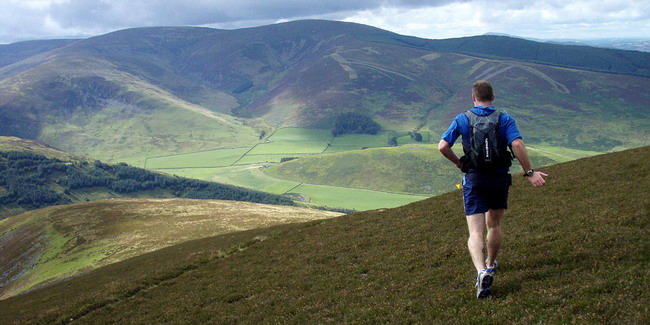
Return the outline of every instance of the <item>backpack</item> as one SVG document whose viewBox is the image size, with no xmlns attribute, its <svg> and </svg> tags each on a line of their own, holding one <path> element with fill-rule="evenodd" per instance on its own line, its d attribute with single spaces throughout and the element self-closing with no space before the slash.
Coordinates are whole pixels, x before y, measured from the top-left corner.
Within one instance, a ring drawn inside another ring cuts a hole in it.
<svg viewBox="0 0 650 325">
<path fill-rule="evenodd" d="M 512 164 L 513 155 L 508 150 L 508 146 L 502 142 L 499 131 L 499 119 L 502 113 L 501 111 L 496 111 L 486 116 L 480 116 L 468 109 L 464 114 L 469 118 L 470 132 L 470 140 L 464 139 L 463 144 L 463 150 L 465 155 L 461 158 L 461 170 L 466 173 L 472 168 L 480 172 L 489 172 L 510 167 Z"/>
</svg>

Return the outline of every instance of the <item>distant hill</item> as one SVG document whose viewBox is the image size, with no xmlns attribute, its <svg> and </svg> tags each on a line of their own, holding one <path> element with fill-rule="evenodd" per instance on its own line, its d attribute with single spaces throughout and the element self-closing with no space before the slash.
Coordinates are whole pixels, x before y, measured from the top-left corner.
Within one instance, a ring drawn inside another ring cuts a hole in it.
<svg viewBox="0 0 650 325">
<path fill-rule="evenodd" d="M 650 52 L 650 39 L 641 39 L 619 38 L 621 39 L 613 38 L 606 39 L 581 40 L 561 39 L 548 41 L 560 44 L 571 45 L 593 46 L 597 47 L 608 48 L 637 51 Z"/>
<path fill-rule="evenodd" d="M 37 142 L 15 138 L 0 137 L 0 219 L 34 209 L 54 205 L 108 198 L 135 197 L 148 197 L 167 198 L 172 197 L 233 200 L 286 205 L 293 205 L 293 200 L 281 196 L 218 183 L 180 178 L 133 167 L 123 163 L 117 164 L 108 164 L 67 154 Z"/>
<path fill-rule="evenodd" d="M 429 40 L 400 35 L 365 25 L 330 21 L 308 20 L 235 30 L 181 27 L 142 28 L 125 30 L 83 40 L 33 44 L 33 48 L 15 43 L 1 48 L 16 61 L 0 69 L 0 134 L 39 140 L 67 151 L 107 161 L 135 160 L 157 155 L 255 145 L 262 131 L 285 126 L 331 128 L 339 115 L 351 112 L 370 116 L 385 129 L 403 131 L 422 130 L 441 133 L 453 117 L 470 106 L 469 87 L 475 79 L 490 79 L 497 88 L 497 105 L 514 115 L 531 143 L 602 152 L 647 145 L 650 95 L 646 90 L 650 87 L 650 53 L 544 43 L 491 35 L 445 40 Z"/>
<path fill-rule="evenodd" d="M 462 179 L 462 173 L 439 153 L 436 145 L 421 145 L 409 144 L 397 147 L 377 148 L 349 151 L 324 155 L 307 156 L 272 166 L 265 170 L 267 174 L 283 179 L 306 183 L 376 190 L 390 192 L 436 195 L 451 191 Z M 529 146 L 529 157 L 536 168 L 575 159 L 567 156 L 545 152 Z M 518 161 L 514 160 L 510 171 L 518 174 L 521 170 Z M 455 145 L 458 155 L 462 155 L 462 149 Z"/>
<path fill-rule="evenodd" d="M 381 148 L 374 148 L 336 153 L 324 155 L 308 156 L 269 167 L 265 172 L 275 177 L 306 183 L 376 190 L 399 193 L 440 194 L 452 190 L 459 181 L 461 176 L 454 165 L 447 162 L 439 153 L 435 145 L 404 145 L 399 147 Z"/>
<path fill-rule="evenodd" d="M 650 146 L 575 161 L 548 167 L 547 187 L 533 188 L 523 177 L 515 177 L 504 225 L 507 236 L 494 286 L 495 297 L 478 303 L 474 295 L 474 271 L 466 250 L 466 227 L 460 192 L 456 191 L 398 208 L 363 212 L 323 221 L 238 233 L 185 243 L 113 264 L 45 288 L 0 301 L 2 323 L 66 322 L 79 320 L 90 323 L 160 323 L 164 322 L 207 323 L 395 322 L 438 323 L 573 323 L 648 323 L 647 302 L 650 297 L 645 285 L 649 279 L 647 270 L 650 248 L 648 240 L 650 183 Z"/>
<path fill-rule="evenodd" d="M 49 51 L 67 46 L 77 41 L 78 40 L 45 40 L 27 41 L 4 45 L 0 45 L 0 67 L 3 67 Z"/>
<path fill-rule="evenodd" d="M 375 40 L 382 42 L 393 42 L 428 50 L 445 52 L 462 53 L 496 59 L 507 59 L 545 64 L 596 71 L 636 75 L 650 77 L 650 64 L 647 60 L 648 54 L 643 52 L 618 50 L 610 48 L 596 48 L 589 46 L 540 42 L 514 37 L 495 35 L 488 35 L 439 40 L 431 40 L 399 35 L 388 38 L 379 38 Z"/>
<path fill-rule="evenodd" d="M 232 201 L 174 199 L 113 199 L 53 207 L 33 211 L 11 218 L 0 224 L 0 258 L 3 262 L 0 266 L 2 277 L 0 284 L 0 299 L 5 299 L 27 290 L 63 279 L 129 258 L 188 241 L 232 232 L 293 222 L 307 221 L 337 216 L 341 213 L 301 208 Z"/>
</svg>

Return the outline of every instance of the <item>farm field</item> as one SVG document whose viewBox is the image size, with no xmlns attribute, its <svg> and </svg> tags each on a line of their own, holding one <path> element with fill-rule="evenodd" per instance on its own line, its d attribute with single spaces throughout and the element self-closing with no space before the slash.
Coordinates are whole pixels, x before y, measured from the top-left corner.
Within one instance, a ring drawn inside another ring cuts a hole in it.
<svg viewBox="0 0 650 325">
<path fill-rule="evenodd" d="M 309 205 L 332 207 L 342 207 L 362 211 L 380 208 L 388 208 L 397 207 L 414 202 L 429 198 L 427 196 L 411 195 L 376 191 L 359 189 L 329 186 L 324 185 L 302 184 L 290 191 L 293 193 L 298 193 L 303 196 L 306 196 L 309 200 Z"/>
<path fill-rule="evenodd" d="M 219 149 L 182 154 L 153 157 L 147 158 L 146 161 L 145 167 L 154 169 L 175 168 L 189 168 L 198 167 L 202 168 L 230 166 L 245 154 L 252 147 L 243 147 L 241 148 Z"/>
<path fill-rule="evenodd" d="M 265 173 L 263 165 L 247 165 L 245 166 L 234 166 L 222 168 L 206 169 L 195 168 L 191 169 L 170 169 L 165 172 L 185 177 L 192 177 L 255 189 L 275 194 L 290 194 L 295 198 L 301 197 L 298 201 L 309 207 L 321 206 L 359 210 L 365 210 L 395 207 L 424 199 L 429 196 L 402 194 L 351 188 L 301 183 L 272 177 Z"/>
<path fill-rule="evenodd" d="M 324 206 L 360 210 L 394 207 L 426 198 L 426 196 L 403 193 L 389 193 L 394 191 L 382 191 L 353 188 L 342 186 L 324 186 L 317 184 L 307 184 L 303 181 L 286 180 L 268 175 L 265 171 L 267 167 L 277 164 L 284 158 L 296 158 L 308 156 L 315 156 L 326 153 L 383 147 L 387 146 L 387 139 L 392 136 L 407 136 L 403 141 L 412 140 L 405 132 L 382 131 L 376 135 L 357 134 L 333 137 L 328 129 L 282 128 L 277 130 L 264 141 L 250 147 L 219 149 L 165 156 L 147 157 L 141 160 L 146 162 L 146 168 L 157 170 L 168 174 L 213 181 L 256 189 L 276 194 L 284 194 L 290 191 L 296 197 L 300 197 L 306 205 Z"/>
</svg>

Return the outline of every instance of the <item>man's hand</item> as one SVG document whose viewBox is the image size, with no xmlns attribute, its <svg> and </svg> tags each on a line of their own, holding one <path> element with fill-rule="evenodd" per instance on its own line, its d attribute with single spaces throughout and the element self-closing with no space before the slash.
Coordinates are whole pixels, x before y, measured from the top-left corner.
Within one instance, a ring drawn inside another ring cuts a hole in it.
<svg viewBox="0 0 650 325">
<path fill-rule="evenodd" d="M 545 181 L 543 177 L 547 177 L 548 175 L 542 172 L 535 171 L 532 176 L 527 177 L 528 179 L 534 187 L 537 187 L 544 186 L 546 182 Z"/>
</svg>

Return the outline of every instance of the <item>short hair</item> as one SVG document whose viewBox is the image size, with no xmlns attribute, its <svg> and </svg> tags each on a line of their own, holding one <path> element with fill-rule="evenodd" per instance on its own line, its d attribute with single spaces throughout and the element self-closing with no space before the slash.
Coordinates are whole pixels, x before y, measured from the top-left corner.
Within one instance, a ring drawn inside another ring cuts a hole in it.
<svg viewBox="0 0 650 325">
<path fill-rule="evenodd" d="M 472 93 L 478 101 L 493 101 L 495 97 L 492 86 L 488 81 L 484 80 L 480 80 L 475 82 L 472 88 Z"/>
</svg>

